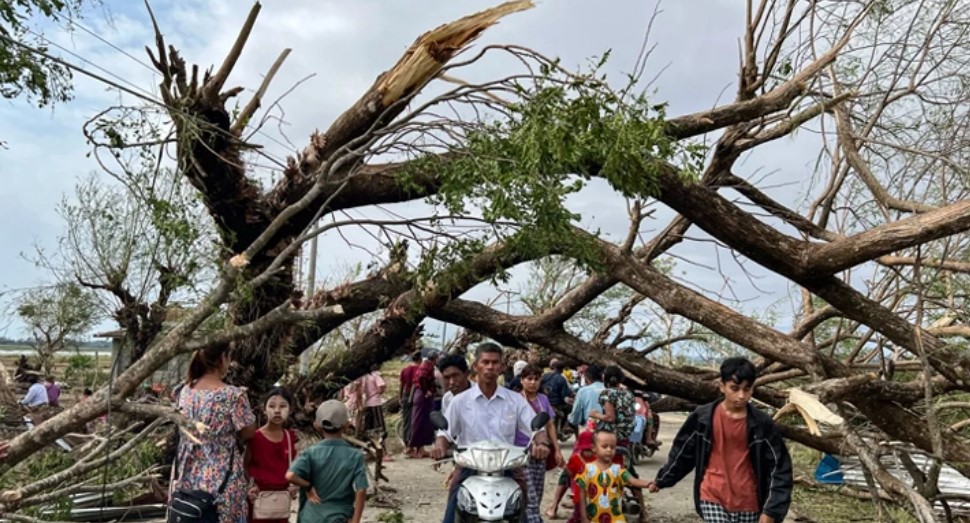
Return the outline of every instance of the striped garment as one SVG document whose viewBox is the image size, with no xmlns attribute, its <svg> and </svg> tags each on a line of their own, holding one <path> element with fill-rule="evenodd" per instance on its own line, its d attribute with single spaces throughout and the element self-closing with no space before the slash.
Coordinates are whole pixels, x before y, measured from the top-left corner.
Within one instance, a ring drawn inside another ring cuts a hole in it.
<svg viewBox="0 0 970 523">
<path fill-rule="evenodd" d="M 546 472 L 546 464 L 545 460 L 538 460 L 531 458 L 525 468 L 525 480 L 527 488 L 526 497 L 526 523 L 542 523 L 540 512 L 541 500 L 544 488 L 544 480 Z"/>
</svg>

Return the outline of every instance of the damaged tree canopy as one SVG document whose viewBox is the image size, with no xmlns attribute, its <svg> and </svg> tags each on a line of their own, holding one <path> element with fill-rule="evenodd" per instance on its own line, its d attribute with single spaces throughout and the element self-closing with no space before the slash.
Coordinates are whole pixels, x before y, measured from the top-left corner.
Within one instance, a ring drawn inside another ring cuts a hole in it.
<svg viewBox="0 0 970 523">
<path fill-rule="evenodd" d="M 589 71 L 570 71 L 540 52 L 514 45 L 469 46 L 494 23 L 518 23 L 511 14 L 533 7 L 531 2 L 509 2 L 439 27 L 420 36 L 356 102 L 286 162 L 280 180 L 265 189 L 257 180 L 259 144 L 252 141 L 262 97 L 289 51 L 285 49 L 249 102 L 236 114 L 226 104 L 243 90 L 225 84 L 256 25 L 260 5 L 254 6 L 222 65 L 202 73 L 157 32 L 148 53 L 163 79 L 160 87 L 175 138 L 162 144 L 178 159 L 178 172 L 199 194 L 216 230 L 221 251 L 216 278 L 209 291 L 106 389 L 12 443 L 10 464 L 126 398 L 150 374 L 176 355 L 214 344 L 231 344 L 240 365 L 232 379 L 258 392 L 271 387 L 312 344 L 351 321 L 374 315 L 342 352 L 313 368 L 303 392 L 317 397 L 333 391 L 333 381 L 356 379 L 409 344 L 423 320 L 433 318 L 515 346 L 535 345 L 576 360 L 618 365 L 652 390 L 698 404 L 717 397 L 709 377 L 655 357 L 653 352 L 691 339 L 751 352 L 763 370 L 757 399 L 780 409 L 793 385 L 815 394 L 846 420 L 832 439 L 807 432 L 792 418 L 783 418 L 785 436 L 826 451 L 856 453 L 887 492 L 904 493 L 871 456 L 860 433 L 907 442 L 970 476 L 970 446 L 961 420 L 970 407 L 958 397 L 970 391 L 969 327 L 964 312 L 970 213 L 965 162 L 966 100 L 970 95 L 961 60 L 970 50 L 970 12 L 961 2 L 901 2 L 871 6 L 837 1 L 765 0 L 747 7 L 735 100 L 698 113 L 671 117 L 662 102 L 642 95 L 642 60 L 626 82 L 612 85 L 595 62 Z M 701 241 L 733 254 L 745 270 L 754 265 L 787 283 L 800 297 L 794 325 L 784 331 L 668 270 L 675 246 Z M 296 255 L 310 238 L 365 224 L 384 231 L 387 253 L 358 278 L 303 297 L 295 282 Z M 521 314 L 462 297 L 481 282 L 500 281 L 514 265 L 560 256 L 583 268 L 585 277 L 541 309 Z M 819 148 L 802 207 L 778 199 L 738 161 L 772 142 L 789 139 L 801 129 L 798 142 Z M 630 208 L 629 234 L 618 243 L 587 229 L 565 201 L 593 179 L 604 180 Z M 602 295 L 620 285 L 631 292 L 594 333 L 571 330 L 568 322 Z M 342 219 L 347 209 L 423 200 L 435 211 L 424 218 Z M 493 55 L 512 56 L 519 68 L 507 76 L 471 84 L 461 73 Z M 652 307 L 668 321 L 667 328 L 626 328 L 643 307 Z M 665 207 L 674 217 L 653 237 L 643 232 L 652 205 Z M 911 500 L 920 515 L 941 494 L 930 477 Z M 651 334 L 647 354 L 619 348 L 624 342 Z M 97 147 L 118 150 L 141 146 L 120 136 Z M 225 312 L 226 328 L 198 330 Z M 445 86 L 439 95 L 422 94 L 432 81 Z"/>
</svg>

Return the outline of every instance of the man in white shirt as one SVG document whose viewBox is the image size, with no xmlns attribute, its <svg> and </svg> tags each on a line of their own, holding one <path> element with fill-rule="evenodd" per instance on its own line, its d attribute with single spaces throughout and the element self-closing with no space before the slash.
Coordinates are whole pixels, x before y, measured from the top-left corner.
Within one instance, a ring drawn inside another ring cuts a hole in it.
<svg viewBox="0 0 970 523">
<path fill-rule="evenodd" d="M 479 381 L 452 399 L 444 413 L 448 423 L 448 430 L 454 436 L 459 447 L 464 447 L 476 442 L 486 440 L 496 440 L 513 445 L 517 430 L 531 435 L 531 422 L 536 413 L 521 395 L 498 385 L 498 379 L 503 369 L 502 348 L 494 343 L 483 343 L 476 348 L 474 365 Z M 457 487 L 475 472 L 464 468 L 457 468 L 450 485 L 444 523 L 453 522 Z M 544 460 L 551 449 L 546 433 L 542 431 L 536 435 L 531 451 L 533 458 Z M 432 455 L 434 459 L 444 459 L 448 449 L 448 440 L 439 434 Z M 517 481 L 522 484 L 521 469 L 514 471 Z M 523 498 L 526 490 L 523 485 Z"/>
<path fill-rule="evenodd" d="M 43 422 L 44 417 L 42 411 L 48 406 L 48 396 L 46 387 L 41 383 L 36 375 L 30 375 L 28 378 L 31 384 L 25 396 L 20 402 L 28 411 L 35 426 Z"/>
</svg>

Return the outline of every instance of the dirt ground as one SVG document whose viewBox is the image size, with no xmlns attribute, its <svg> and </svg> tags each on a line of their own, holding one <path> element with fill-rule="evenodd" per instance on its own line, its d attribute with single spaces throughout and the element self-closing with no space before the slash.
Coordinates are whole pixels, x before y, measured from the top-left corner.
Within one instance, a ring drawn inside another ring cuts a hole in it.
<svg viewBox="0 0 970 523">
<path fill-rule="evenodd" d="M 433 470 L 430 460 L 420 460 L 408 459 L 397 453 L 385 469 L 390 483 L 382 483 L 396 490 L 388 494 L 407 521 L 427 523 L 441 520 L 446 504 L 446 488 L 444 483 L 449 465 L 438 471 Z M 675 487 L 653 495 L 645 493 L 648 510 L 648 522 L 653 523 L 683 523 L 700 521 L 694 512 L 691 492 L 692 476 L 688 476 Z M 686 416 L 675 414 L 663 414 L 660 439 L 665 442 L 658 453 L 647 459 L 637 467 L 641 477 L 653 478 L 657 470 L 667 460 L 667 449 Z M 393 521 L 388 513 L 394 510 L 388 506 L 381 506 L 380 500 L 369 501 L 364 514 L 364 522 L 380 522 L 383 514 L 384 521 Z M 555 487 L 558 471 L 547 473 L 545 494 L 543 498 L 543 509 L 547 508 Z M 571 511 L 560 507 L 558 521 L 565 521 Z M 565 454 L 571 451 L 573 439 L 562 447 Z"/>
</svg>

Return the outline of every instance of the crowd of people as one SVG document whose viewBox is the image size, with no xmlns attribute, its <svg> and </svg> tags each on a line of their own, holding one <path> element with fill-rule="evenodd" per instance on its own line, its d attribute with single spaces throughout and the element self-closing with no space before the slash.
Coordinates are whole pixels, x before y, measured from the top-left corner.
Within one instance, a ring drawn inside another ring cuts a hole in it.
<svg viewBox="0 0 970 523">
<path fill-rule="evenodd" d="M 368 484 L 363 454 L 344 440 L 343 435 L 352 422 L 347 406 L 337 399 L 325 401 L 316 408 L 313 426 L 322 438 L 320 442 L 297 453 L 298 434 L 285 426 L 295 405 L 287 390 L 276 388 L 267 393 L 262 405 L 265 422 L 259 427 L 245 391 L 222 381 L 231 365 L 226 347 L 217 346 L 196 352 L 190 364 L 188 380 L 177 392 L 176 405 L 183 415 L 206 426 L 205 439 L 180 438 L 172 474 L 170 511 L 182 517 L 181 521 L 209 521 L 198 517 L 200 507 L 221 523 L 284 523 L 289 521 L 292 500 L 299 498 L 299 521 L 334 523 L 359 523 L 362 517 Z M 383 391 L 377 375 L 354 383 L 352 398 L 363 399 L 363 414 L 373 424 L 383 426 L 383 418 L 366 399 L 371 390 Z"/>
<path fill-rule="evenodd" d="M 640 479 L 624 459 L 635 441 L 650 441 L 649 423 L 653 421 L 648 404 L 626 386 L 623 371 L 617 366 L 584 365 L 573 374 L 559 360 L 552 359 L 549 372 L 527 360 L 514 360 L 511 374 L 501 378 L 507 386 L 498 385 L 507 363 L 500 346 L 486 342 L 477 348 L 470 374 L 464 357 L 449 357 L 439 362 L 439 371 L 448 374 L 449 401 L 444 402 L 444 416 L 459 448 L 485 439 L 523 447 L 529 441 L 530 421 L 539 411 L 549 414 L 550 420 L 534 438 L 527 467 L 509 472 L 525 493 L 525 518 L 529 523 L 558 518 L 558 507 L 567 491 L 573 490 L 573 509 L 567 523 L 624 522 L 623 493 L 628 486 L 641 507 L 640 521 L 647 521 L 642 489 L 655 493 L 673 486 L 693 470 L 695 507 L 703 521 L 715 523 L 779 523 L 787 515 L 792 485 L 791 461 L 783 441 L 771 417 L 749 405 L 757 375 L 755 366 L 744 358 L 729 358 L 721 364 L 718 386 L 724 398 L 696 409 L 683 425 L 673 443 L 668 461 L 653 480 Z M 475 472 L 457 466 L 451 477 L 444 523 L 454 522 L 458 486 Z M 572 453 L 566 459 L 559 445 L 556 418 L 561 418 L 578 433 Z M 554 496 L 544 514 L 541 510 L 545 473 L 556 468 L 561 469 Z M 431 456 L 443 459 L 449 450 L 449 438 L 439 434 Z M 421 456 L 421 440 L 411 440 L 412 455 Z M 571 383 L 575 377 L 580 383 L 577 391 Z M 411 419 L 412 428 L 424 421 Z"/>
<path fill-rule="evenodd" d="M 506 374 L 509 357 L 499 344 L 483 343 L 476 348 L 471 366 L 465 356 L 416 352 L 402 372 L 399 394 L 407 455 L 417 460 L 426 457 L 442 460 L 449 453 L 450 439 L 431 425 L 431 412 L 441 411 L 456 445 L 462 448 L 479 441 L 495 441 L 521 447 L 530 445 L 527 466 L 509 471 L 524 492 L 525 520 L 532 523 L 558 518 L 558 507 L 568 491 L 574 499 L 568 523 L 624 522 L 623 491 L 628 488 L 642 501 L 642 489 L 654 493 L 673 486 L 693 471 L 695 510 L 705 522 L 778 523 L 786 516 L 791 497 L 792 469 L 787 449 L 771 417 L 750 405 L 757 369 L 745 358 L 730 358 L 721 363 L 718 385 L 723 398 L 695 409 L 677 433 L 666 463 L 652 480 L 640 479 L 619 451 L 650 432 L 643 429 L 650 411 L 626 385 L 623 371 L 615 366 L 584 365 L 573 371 L 554 358 L 547 371 L 532 361 L 515 358 Z M 186 383 L 176 391 L 176 406 L 183 415 L 206 426 L 203 439 L 181 437 L 172 471 L 170 511 L 184 516 L 181 521 L 282 523 L 289 520 L 292 500 L 299 498 L 299 521 L 338 523 L 361 522 L 368 484 L 363 454 L 342 437 L 357 415 L 368 429 L 386 436 L 382 397 L 387 387 L 377 367 L 343 389 L 342 400 L 326 400 L 316 410 L 313 425 L 323 440 L 297 453 L 298 433 L 286 427 L 294 403 L 288 392 L 280 388 L 270 391 L 261 404 L 265 422 L 258 426 L 246 392 L 223 381 L 231 363 L 226 346 L 214 346 L 194 353 Z M 455 521 L 457 488 L 476 472 L 456 465 L 449 477 L 444 523 Z M 53 378 L 45 384 L 34 382 L 22 402 L 26 406 L 56 403 L 60 392 Z M 561 469 L 551 504 L 541 511 L 545 474 Z M 563 453 L 557 428 L 565 425 L 577 434 L 570 456 Z M 548 422 L 533 434 L 532 419 L 541 412 L 549 415 Z M 211 519 L 198 519 L 192 512 L 206 512 Z M 0 442 L 0 457 L 7 452 L 7 442 Z"/>
</svg>

